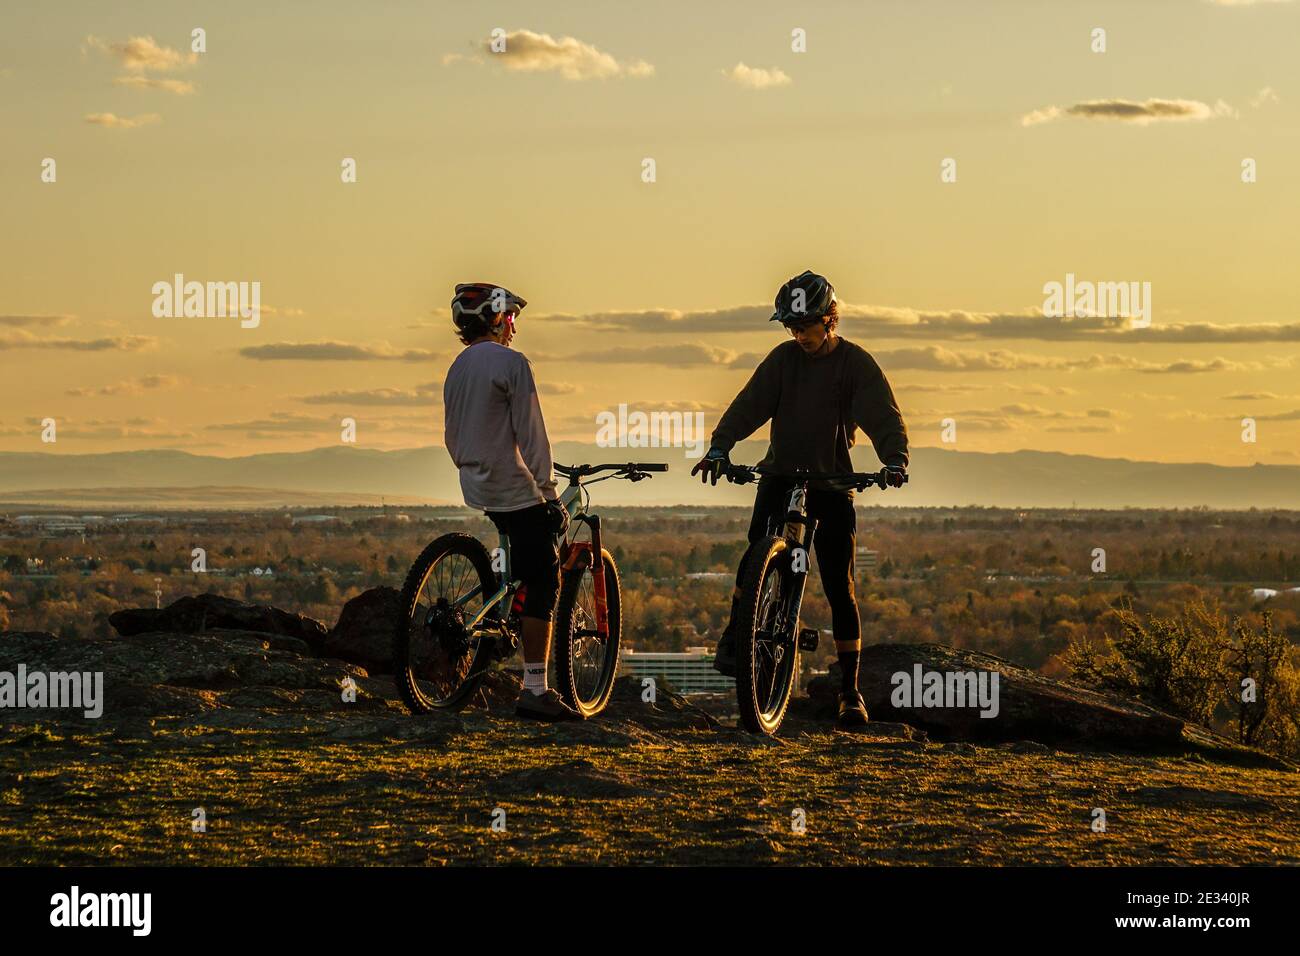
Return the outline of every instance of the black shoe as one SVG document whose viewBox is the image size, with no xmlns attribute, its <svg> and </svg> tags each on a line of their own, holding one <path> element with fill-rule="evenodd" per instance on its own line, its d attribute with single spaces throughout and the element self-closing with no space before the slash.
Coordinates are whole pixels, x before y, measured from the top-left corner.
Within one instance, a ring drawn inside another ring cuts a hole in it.
<svg viewBox="0 0 1300 956">
<path fill-rule="evenodd" d="M 718 643 L 713 664 L 714 669 L 724 676 L 735 678 L 736 674 L 736 646 L 734 634 L 731 626 L 729 623 Z"/>
<path fill-rule="evenodd" d="M 568 706 L 555 689 L 551 688 L 542 694 L 537 695 L 526 689 L 522 690 L 518 699 L 515 712 L 517 716 L 552 722 L 584 720 L 582 714 Z"/>
<path fill-rule="evenodd" d="M 868 725 L 869 717 L 863 698 L 858 691 L 841 694 L 836 725 L 842 728 L 858 728 Z"/>
</svg>

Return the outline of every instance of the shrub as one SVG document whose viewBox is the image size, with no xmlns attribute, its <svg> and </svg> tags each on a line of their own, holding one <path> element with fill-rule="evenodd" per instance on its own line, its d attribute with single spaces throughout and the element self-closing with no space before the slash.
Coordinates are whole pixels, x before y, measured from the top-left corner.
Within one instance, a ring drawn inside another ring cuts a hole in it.
<svg viewBox="0 0 1300 956">
<path fill-rule="evenodd" d="M 1300 681 L 1293 658 L 1295 652 L 1284 635 L 1274 632 L 1270 613 L 1265 612 L 1258 627 L 1245 614 L 1229 620 L 1198 598 L 1184 605 L 1180 613 L 1169 617 L 1150 615 L 1144 620 L 1127 605 L 1115 608 L 1107 621 L 1118 628 L 1116 636 L 1106 636 L 1101 649 L 1085 639 L 1072 641 L 1064 657 L 1075 679 L 1133 697 L 1194 723 L 1214 727 L 1216 714 L 1240 742 L 1285 754 L 1300 753 Z"/>
</svg>

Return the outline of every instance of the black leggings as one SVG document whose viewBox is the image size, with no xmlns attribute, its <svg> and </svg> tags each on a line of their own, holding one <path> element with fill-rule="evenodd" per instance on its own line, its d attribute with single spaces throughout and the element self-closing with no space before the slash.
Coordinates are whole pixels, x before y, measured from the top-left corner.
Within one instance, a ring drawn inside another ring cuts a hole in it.
<svg viewBox="0 0 1300 956">
<path fill-rule="evenodd" d="M 559 558 L 555 535 L 551 529 L 551 517 L 546 504 L 541 503 L 515 512 L 485 512 L 500 532 L 507 535 L 510 544 L 511 570 L 513 577 L 520 580 L 527 588 L 521 612 L 522 616 L 553 621 L 560 583 Z"/>
<path fill-rule="evenodd" d="M 856 541 L 856 517 L 853 498 L 850 494 L 810 488 L 806 500 L 808 519 L 818 521 L 813 541 L 822 586 L 831 610 L 834 639 L 838 642 L 853 642 L 861 639 L 861 626 L 854 588 Z M 778 479 L 763 478 L 759 481 L 748 536 L 750 544 L 767 534 L 769 520 L 776 520 L 778 535 L 783 524 L 792 484 Z M 737 587 L 741 583 L 737 574 Z"/>
</svg>

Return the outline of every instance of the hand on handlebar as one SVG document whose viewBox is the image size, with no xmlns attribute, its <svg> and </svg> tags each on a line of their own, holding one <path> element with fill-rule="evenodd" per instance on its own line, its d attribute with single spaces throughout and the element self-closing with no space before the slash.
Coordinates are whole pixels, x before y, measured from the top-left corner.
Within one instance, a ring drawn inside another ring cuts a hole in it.
<svg viewBox="0 0 1300 956">
<path fill-rule="evenodd" d="M 905 466 L 899 465 L 887 465 L 885 470 L 886 474 L 886 482 L 888 486 L 897 488 L 902 486 L 907 480 L 907 475 Z"/>
<path fill-rule="evenodd" d="M 558 535 L 564 535 L 567 531 L 571 520 L 567 510 L 559 500 L 551 500 L 546 503 L 548 519 L 552 533 Z"/>
<path fill-rule="evenodd" d="M 716 446 L 710 448 L 704 457 L 692 468 L 691 477 L 700 473 L 702 483 L 710 483 L 716 486 L 718 480 L 726 471 L 731 466 L 726 452 Z"/>
</svg>

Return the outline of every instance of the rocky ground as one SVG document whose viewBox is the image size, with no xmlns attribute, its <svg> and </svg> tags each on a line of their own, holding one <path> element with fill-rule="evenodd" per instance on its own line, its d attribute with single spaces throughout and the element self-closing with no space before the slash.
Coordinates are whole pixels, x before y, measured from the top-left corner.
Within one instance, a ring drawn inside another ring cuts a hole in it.
<svg viewBox="0 0 1300 956">
<path fill-rule="evenodd" d="M 977 663 L 1003 669 L 1003 706 L 1021 722 L 990 735 L 982 726 L 894 711 L 863 735 L 831 731 L 824 686 L 798 702 L 778 739 L 754 738 L 735 728 L 727 698 L 683 699 L 661 690 L 652 704 L 630 680 L 620 680 L 608 713 L 582 724 L 549 726 L 517 721 L 509 712 L 515 688 L 503 674 L 475 706 L 456 715 L 411 717 L 398 702 L 390 679 L 325 653 L 346 653 L 346 635 L 296 621 L 212 605 L 196 618 L 151 618 L 113 640 L 62 640 L 47 634 L 0 633 L 0 669 L 104 671 L 107 703 L 100 719 L 47 710 L 0 710 L 0 864 L 443 864 L 447 863 L 888 864 L 1300 864 L 1300 789 L 1294 768 L 1141 707 L 1039 679 L 991 657 Z M 954 663 L 952 648 L 899 646 L 865 655 L 875 670 L 906 659 Z M 864 663 L 864 687 L 877 717 L 881 711 Z M 342 699 L 348 677 L 358 688 L 354 703 Z M 1105 810 L 1105 832 L 1093 830 L 1096 808 Z M 382 667 L 372 646 L 356 655 Z"/>
</svg>

